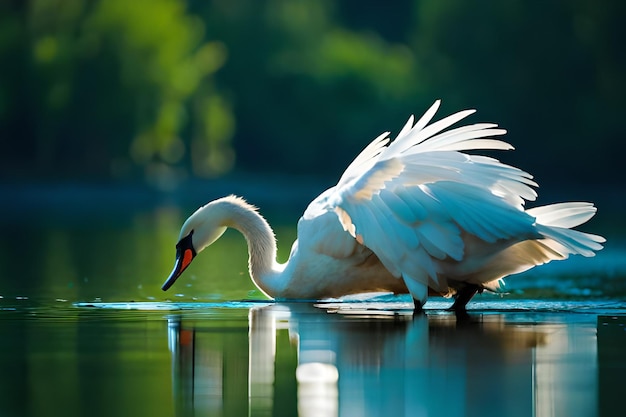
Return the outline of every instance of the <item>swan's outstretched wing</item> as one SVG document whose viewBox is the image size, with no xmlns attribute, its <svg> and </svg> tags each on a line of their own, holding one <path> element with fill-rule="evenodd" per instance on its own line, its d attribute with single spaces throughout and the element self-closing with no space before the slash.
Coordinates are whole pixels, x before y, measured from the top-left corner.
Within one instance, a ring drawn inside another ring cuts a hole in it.
<svg viewBox="0 0 626 417">
<path fill-rule="evenodd" d="M 524 200 L 535 200 L 534 183 L 530 174 L 492 158 L 467 154 L 461 151 L 480 149 L 513 149 L 508 143 L 490 138 L 507 133 L 493 124 L 476 124 L 445 130 L 475 111 L 469 110 L 460 112 L 428 125 L 441 103 L 437 101 L 415 125 L 412 116 L 394 141 L 389 143 L 388 133 L 381 135 L 365 148 L 349 166 L 336 186 L 323 194 L 310 205 L 304 217 L 312 217 L 326 210 L 334 210 L 343 228 L 361 244 L 370 248 L 393 275 L 404 278 L 409 288 L 427 285 L 445 292 L 449 286 L 439 270 L 442 260 L 464 261 L 468 234 L 482 243 L 514 242 L 541 237 L 533 226 L 536 219 L 523 211 Z"/>
</svg>

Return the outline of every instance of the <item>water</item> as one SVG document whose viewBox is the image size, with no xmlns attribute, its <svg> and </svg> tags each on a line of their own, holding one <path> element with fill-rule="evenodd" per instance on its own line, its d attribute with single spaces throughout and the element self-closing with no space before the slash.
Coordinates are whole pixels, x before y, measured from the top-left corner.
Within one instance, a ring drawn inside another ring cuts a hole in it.
<svg viewBox="0 0 626 417">
<path fill-rule="evenodd" d="M 487 300 L 476 303 L 463 319 L 442 309 L 447 302 L 436 299 L 424 315 L 412 316 L 409 299 L 383 297 L 369 301 L 279 304 L 265 302 L 193 303 L 87 303 L 72 305 L 60 303 L 48 308 L 17 306 L 0 314 L 0 370 L 0 416 L 84 416 L 139 415 L 162 416 L 494 416 L 568 416 L 621 415 L 626 341 L 626 304 L 618 302 L 572 302 Z"/>
<path fill-rule="evenodd" d="M 178 229 L 193 207 L 153 201 L 134 208 L 105 204 L 91 196 L 88 201 L 74 196 L 72 202 L 2 207 L 0 246 L 0 417 L 113 415 L 188 416 L 492 416 L 607 416 L 624 414 L 621 398 L 626 361 L 626 266 L 623 239 L 610 235 L 606 249 L 593 259 L 576 258 L 546 266 L 507 281 L 509 294 L 503 297 L 481 295 L 472 302 L 466 318 L 445 311 L 450 301 L 436 298 L 427 303 L 425 315 L 413 316 L 407 297 L 378 296 L 317 303 L 276 304 L 266 301 L 248 278 L 245 242 L 236 232 L 227 232 L 217 244 L 200 254 L 168 294 L 159 289 L 171 269 Z M 276 227 L 281 260 L 286 258 L 295 233 L 293 226 Z M 270 214 L 270 223 L 295 225 L 297 214 Z"/>
</svg>

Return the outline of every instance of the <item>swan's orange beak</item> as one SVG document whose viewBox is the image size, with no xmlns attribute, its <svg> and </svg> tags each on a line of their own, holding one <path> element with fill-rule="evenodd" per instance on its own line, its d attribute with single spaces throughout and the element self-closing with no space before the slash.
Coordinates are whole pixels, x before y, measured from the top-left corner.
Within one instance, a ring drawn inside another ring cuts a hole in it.
<svg viewBox="0 0 626 417">
<path fill-rule="evenodd" d="M 167 291 L 174 283 L 177 279 L 189 265 L 197 254 L 192 243 L 192 239 L 193 231 L 191 233 L 179 241 L 176 247 L 176 258 L 174 267 L 168 278 L 166 280 L 162 287 L 162 291 Z"/>
</svg>

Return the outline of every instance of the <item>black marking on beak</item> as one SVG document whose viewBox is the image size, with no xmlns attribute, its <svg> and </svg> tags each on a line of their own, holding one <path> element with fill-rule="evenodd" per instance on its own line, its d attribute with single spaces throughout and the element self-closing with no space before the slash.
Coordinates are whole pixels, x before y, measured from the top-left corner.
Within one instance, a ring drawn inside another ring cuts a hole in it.
<svg viewBox="0 0 626 417">
<path fill-rule="evenodd" d="M 162 287 L 162 291 L 167 291 L 189 265 L 196 255 L 196 252 L 192 243 L 193 230 L 190 233 L 179 241 L 176 246 L 176 258 L 174 267 L 168 278 L 167 278 Z"/>
</svg>

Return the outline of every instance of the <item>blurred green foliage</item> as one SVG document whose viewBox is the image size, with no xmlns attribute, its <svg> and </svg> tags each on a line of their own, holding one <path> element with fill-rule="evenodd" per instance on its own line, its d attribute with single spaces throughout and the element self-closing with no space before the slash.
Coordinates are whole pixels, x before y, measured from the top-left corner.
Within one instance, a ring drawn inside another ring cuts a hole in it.
<svg viewBox="0 0 626 417">
<path fill-rule="evenodd" d="M 473 106 L 481 111 L 473 120 L 494 121 L 509 129 L 509 139 L 519 151 L 500 157 L 539 175 L 539 181 L 621 181 L 614 173 L 626 148 L 621 117 L 625 110 L 626 82 L 626 27 L 622 24 L 626 3 L 620 0 L 555 0 L 540 2 L 520 0 L 469 2 L 461 0 L 399 0 L 392 2 L 353 0 L 211 0 L 6 0 L 0 3 L 0 174 L 6 179 L 104 179 L 145 180 L 169 187 L 189 177 L 213 177 L 232 171 L 293 173 L 337 177 L 361 148 L 384 130 L 398 131 L 410 113 L 422 113 L 436 98 L 442 98 L 445 114 Z"/>
</svg>

